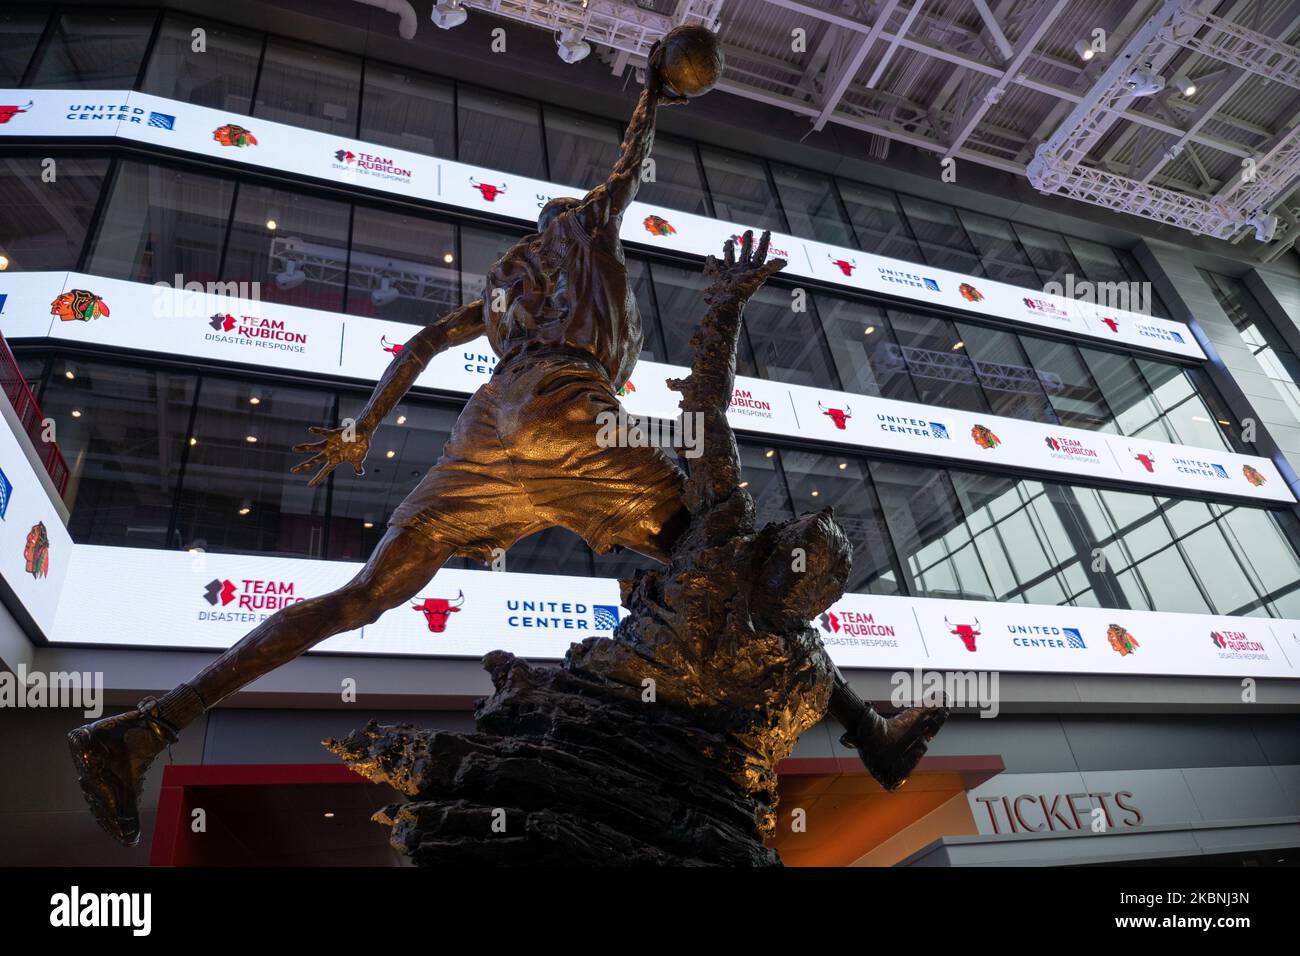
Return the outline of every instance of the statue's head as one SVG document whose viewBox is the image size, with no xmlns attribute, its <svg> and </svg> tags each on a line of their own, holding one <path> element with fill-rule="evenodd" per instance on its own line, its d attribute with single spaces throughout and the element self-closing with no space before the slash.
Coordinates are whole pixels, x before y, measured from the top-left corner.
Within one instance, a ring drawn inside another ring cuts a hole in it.
<svg viewBox="0 0 1300 956">
<path fill-rule="evenodd" d="M 543 232 L 556 216 L 580 204 L 582 200 L 572 197 L 558 197 L 550 200 L 543 207 L 538 219 L 538 231 Z"/>
</svg>

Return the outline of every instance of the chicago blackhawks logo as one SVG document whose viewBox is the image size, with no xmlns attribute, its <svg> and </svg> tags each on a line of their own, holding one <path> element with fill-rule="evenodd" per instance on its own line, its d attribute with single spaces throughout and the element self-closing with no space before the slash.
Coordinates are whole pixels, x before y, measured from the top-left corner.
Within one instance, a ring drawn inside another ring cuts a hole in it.
<svg viewBox="0 0 1300 956">
<path fill-rule="evenodd" d="M 247 128 L 234 124 L 226 124 L 213 131 L 213 139 L 221 145 L 240 148 L 259 145 L 257 139 Z"/>
<path fill-rule="evenodd" d="M 653 235 L 660 236 L 667 236 L 676 234 L 677 230 L 666 220 L 656 215 L 649 215 L 643 221 L 644 228 Z"/>
<path fill-rule="evenodd" d="M 1107 631 L 1107 638 L 1111 647 L 1122 656 L 1127 656 L 1133 653 L 1139 645 L 1134 636 L 1123 627 L 1117 624 L 1111 624 Z"/>
<path fill-rule="evenodd" d="M 980 447 L 986 449 L 992 449 L 1001 444 L 1001 440 L 987 427 L 980 424 L 975 424 L 971 430 L 971 436 L 975 443 Z"/>
<path fill-rule="evenodd" d="M 1254 487 L 1259 487 L 1265 484 L 1267 480 L 1264 475 L 1252 466 L 1245 464 L 1243 467 L 1243 474 L 1247 481 L 1251 483 Z"/>
<path fill-rule="evenodd" d="M 37 579 L 47 577 L 49 568 L 49 541 L 46 527 L 43 522 L 37 522 L 28 533 L 24 549 L 25 569 Z"/>
<path fill-rule="evenodd" d="M 631 393 L 635 393 L 637 390 L 630 379 L 617 390 L 616 394 L 621 397 Z"/>
<path fill-rule="evenodd" d="M 110 315 L 110 310 L 100 297 L 86 290 L 73 290 L 61 294 L 51 304 L 51 314 L 59 317 L 61 321 L 90 321 L 97 318 Z"/>
<path fill-rule="evenodd" d="M 967 283 L 962 283 L 959 287 L 959 292 L 964 299 L 971 302 L 977 302 L 984 299 L 984 295 L 972 285 Z"/>
</svg>

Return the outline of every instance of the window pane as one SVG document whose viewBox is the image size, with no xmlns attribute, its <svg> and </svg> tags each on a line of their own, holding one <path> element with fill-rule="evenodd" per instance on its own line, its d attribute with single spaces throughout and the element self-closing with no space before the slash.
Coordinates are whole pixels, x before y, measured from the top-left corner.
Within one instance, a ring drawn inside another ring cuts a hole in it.
<svg viewBox="0 0 1300 956">
<path fill-rule="evenodd" d="M 338 468 L 333 475 L 328 559 L 364 562 L 387 530 L 387 520 L 397 506 L 416 486 L 438 459 L 457 417 L 456 407 L 409 401 L 400 404 L 377 429 L 372 438 L 364 476 L 357 476 L 350 467 Z M 340 400 L 339 418 L 358 418 L 367 401 L 362 393 L 349 393 Z M 446 567 L 470 567 L 470 561 L 454 557 Z"/>
<path fill-rule="evenodd" d="M 263 300 L 339 312 L 343 303 L 343 280 L 346 273 L 349 205 L 265 187 L 243 184 L 239 191 L 223 269 L 224 281 L 259 282 Z"/>
<path fill-rule="evenodd" d="M 324 49 L 271 36 L 267 41 L 254 115 L 294 126 L 350 137 L 356 136 L 358 98 L 360 86 L 360 63 L 358 59 Z"/>
<path fill-rule="evenodd" d="M 949 320 L 890 309 L 888 313 L 903 361 L 910 373 L 920 401 L 925 404 L 971 411 L 989 411 L 989 406 L 977 382 L 975 372 L 956 327 Z"/>
<path fill-rule="evenodd" d="M 1128 357 L 1089 349 L 1079 349 L 1114 416 L 1120 432 L 1125 435 L 1144 437 L 1159 441 L 1178 441 L 1164 425 L 1160 411 L 1151 398 L 1149 390 L 1132 359 Z"/>
<path fill-rule="evenodd" d="M 144 92 L 248 116 L 262 48 L 263 35 L 168 12 L 164 18 L 142 86 Z M 204 52 L 194 52 L 192 30 L 199 26 L 206 32 Z"/>
<path fill-rule="evenodd" d="M 191 446 L 181 493 L 178 528 L 182 548 L 200 547 L 213 552 L 322 557 L 326 485 L 310 488 L 307 475 L 291 475 L 289 469 L 304 457 L 291 451 L 292 446 L 312 439 L 305 429 L 310 425 L 333 425 L 333 393 L 259 382 L 251 383 L 206 377 L 201 384 Z"/>
<path fill-rule="evenodd" d="M 191 172 L 183 172 L 167 167 L 122 161 L 119 166 L 90 257 L 89 273 L 144 282 L 174 282 L 178 273 L 188 281 L 208 282 L 216 279 L 234 192 L 232 181 Z"/>
<path fill-rule="evenodd" d="M 899 586 L 894 568 L 892 547 L 879 503 L 869 483 L 865 462 L 851 457 L 787 450 L 781 452 L 781 464 L 786 476 L 794 512 L 798 514 L 817 512 L 828 506 L 834 507 L 836 520 L 853 545 L 852 568 L 847 590 L 856 593 L 898 594 Z"/>
<path fill-rule="evenodd" d="M 1160 611 L 1199 613 L 1210 613 L 1212 610 L 1192 582 L 1192 574 L 1178 549 L 1171 547 L 1161 551 L 1137 565 L 1136 574 L 1150 596 L 1153 609 Z"/>
<path fill-rule="evenodd" d="M 1099 431 L 1112 432 L 1116 431 L 1108 408 L 1100 390 L 1076 348 L 1069 344 L 1022 336 L 1021 342 L 1036 370 L 1054 410 L 1062 425 Z"/>
<path fill-rule="evenodd" d="M 830 348 L 842 387 L 851 392 L 906 401 L 918 401 L 902 356 L 902 351 L 894 340 L 888 321 L 875 306 L 818 292 L 815 298 L 815 307 Z"/>
<path fill-rule="evenodd" d="M 75 372 L 71 380 L 64 374 L 52 375 L 42 400 L 43 411 L 56 423 L 58 444 L 72 472 L 65 498 L 71 512 L 70 533 L 77 543 L 175 549 L 179 542 L 166 540 L 195 387 L 195 376 L 102 363 L 78 362 L 70 369 L 63 360 L 56 360 L 57 369 Z"/>
<path fill-rule="evenodd" d="M 1157 361 L 1138 358 L 1137 363 L 1159 406 L 1163 409 L 1165 424 L 1183 444 L 1220 450 L 1230 450 L 1228 442 L 1206 404 L 1193 389 L 1191 382 L 1181 367 Z"/>
<path fill-rule="evenodd" d="M 979 254 L 986 275 L 997 280 L 1030 288 L 1038 288 L 1039 279 L 1025 252 L 1020 246 L 1009 222 L 1001 219 L 965 210 L 959 210 L 960 219 Z"/>
<path fill-rule="evenodd" d="M 582 190 L 590 190 L 607 178 L 620 154 L 621 135 L 614 124 L 546 106 L 544 111 L 545 137 L 550 163 L 550 177 L 552 181 L 569 185 Z"/>
<path fill-rule="evenodd" d="M 629 279 L 642 320 L 643 336 L 643 344 L 639 359 L 663 363 L 668 362 L 654 304 L 649 265 L 644 261 L 634 258 L 627 258 L 626 263 Z"/>
<path fill-rule="evenodd" d="M 456 263 L 456 239 L 454 226 L 430 218 L 357 207 L 354 211 L 351 252 L 348 269 L 348 297 L 345 309 L 348 313 L 424 325 L 459 305 L 459 272 Z"/>
<path fill-rule="evenodd" d="M 1300 361 L 1280 334 L 1271 317 L 1241 280 L 1201 270 L 1201 274 L 1210 286 L 1218 302 L 1233 323 L 1243 341 L 1250 350 L 1295 418 L 1300 421 Z"/>
<path fill-rule="evenodd" d="M 705 197 L 705 192 L 692 144 L 656 133 L 651 155 L 655 165 L 655 181 L 642 182 L 638 191 L 638 200 L 653 205 L 658 205 L 670 210 L 678 210 L 701 215 L 709 215 Z"/>
<path fill-rule="evenodd" d="M 957 323 L 957 329 L 965 344 L 964 350 L 974 362 L 976 374 L 994 413 L 1005 416 L 1047 423 L 1058 423 L 1037 373 L 1029 364 L 1016 336 L 1010 333 Z"/>
<path fill-rule="evenodd" d="M 758 289 L 744 309 L 743 324 L 753 350 L 759 376 L 776 381 L 837 389 L 839 385 L 828 350 L 812 315 L 792 311 L 790 290 L 769 286 Z"/>
<path fill-rule="evenodd" d="M 455 158 L 455 120 L 452 84 L 429 76 L 368 61 L 366 66 L 361 121 L 361 140 L 446 158 Z"/>
<path fill-rule="evenodd" d="M 156 15 L 153 11 L 79 11 L 58 15 L 51 38 L 41 55 L 31 86 L 48 89 L 73 89 L 128 90 L 134 88 Z"/>
<path fill-rule="evenodd" d="M 1074 275 L 1078 282 L 1083 276 L 1063 236 L 1057 233 L 1015 223 L 1013 227 L 1027 255 L 1037 271 L 1042 283 L 1056 282 L 1065 285 L 1067 275 Z"/>
<path fill-rule="evenodd" d="M 52 182 L 43 182 L 41 157 L 0 159 L 0 190 L 6 199 L 0 205 L 0 251 L 8 258 L 10 271 L 31 271 L 76 269 L 87 230 L 108 166 L 107 159 L 58 158 L 58 177 Z"/>
<path fill-rule="evenodd" d="M 461 84 L 458 89 L 459 161 L 538 179 L 548 179 L 542 152 L 538 105 L 534 102 L 510 97 Z"/>
<path fill-rule="evenodd" d="M 731 222 L 736 226 L 754 227 L 782 232 L 786 229 L 779 212 L 762 163 L 739 155 L 701 146 L 700 152 L 717 218 Z"/>
<path fill-rule="evenodd" d="M 49 9 L 39 7 L 19 7 L 0 11 L 0 87 L 15 88 L 19 86 L 49 17 Z"/>
<path fill-rule="evenodd" d="M 850 217 L 860 246 L 866 251 L 893 258 L 924 264 L 925 260 L 900 210 L 894 193 L 859 183 L 839 180 L 840 193 Z"/>
<path fill-rule="evenodd" d="M 1066 237 L 1069 246 L 1087 279 L 1093 282 L 1128 282 L 1128 276 L 1116 257 L 1114 251 L 1106 245 L 1075 237 Z"/>
<path fill-rule="evenodd" d="M 926 262 L 931 265 L 964 274 L 977 276 L 983 274 L 979 259 L 966 236 L 960 221 L 952 207 L 903 194 L 899 197 L 913 233 L 917 238 Z"/>
<path fill-rule="evenodd" d="M 793 234 L 840 246 L 850 247 L 854 245 L 850 231 L 840 211 L 831 178 L 818 173 L 773 163 L 772 171 L 786 216 Z"/>
<path fill-rule="evenodd" d="M 1259 597 L 1234 555 L 1218 525 L 1211 525 L 1180 539 L 1189 562 L 1219 613 L 1234 614 L 1254 605 Z"/>
<path fill-rule="evenodd" d="M 689 344 L 706 307 L 701 296 L 709 283 L 699 269 L 677 267 L 654 262 L 651 269 L 658 309 L 670 364 L 691 366 L 694 357 Z M 741 334 L 737 350 L 737 372 L 742 375 L 757 376 L 757 371 L 747 338 Z"/>
<path fill-rule="evenodd" d="M 992 587 L 980 563 L 947 472 L 941 469 L 890 462 L 873 462 L 870 469 L 892 539 L 907 579 L 909 593 L 918 596 L 987 600 L 992 598 Z"/>
</svg>

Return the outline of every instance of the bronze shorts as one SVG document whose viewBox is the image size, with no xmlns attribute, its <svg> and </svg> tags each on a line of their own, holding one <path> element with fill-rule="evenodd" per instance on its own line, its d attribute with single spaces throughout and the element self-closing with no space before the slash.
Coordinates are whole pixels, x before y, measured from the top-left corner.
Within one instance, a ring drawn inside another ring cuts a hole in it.
<svg viewBox="0 0 1300 956">
<path fill-rule="evenodd" d="M 528 535 L 555 525 L 575 532 L 600 553 L 618 544 L 654 557 L 664 557 L 654 543 L 659 530 L 682 509 L 683 474 L 670 457 L 657 447 L 601 447 L 596 440 L 601 412 L 619 413 L 621 407 L 603 370 L 595 363 L 566 352 L 516 355 L 474 394 L 460 415 L 438 462 L 395 510 L 388 525 L 416 530 L 464 555 L 489 562 L 493 548 L 505 549 Z"/>
</svg>

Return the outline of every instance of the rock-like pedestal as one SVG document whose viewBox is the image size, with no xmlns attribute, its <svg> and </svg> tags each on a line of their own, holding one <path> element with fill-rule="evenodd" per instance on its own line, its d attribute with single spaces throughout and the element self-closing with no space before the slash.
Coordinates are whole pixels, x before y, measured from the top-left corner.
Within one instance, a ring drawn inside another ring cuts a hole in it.
<svg viewBox="0 0 1300 956">
<path fill-rule="evenodd" d="M 776 825 L 776 765 L 827 711 L 834 669 L 810 620 L 841 596 L 849 572 L 851 547 L 828 510 L 755 530 L 753 501 L 740 485 L 739 458 L 725 414 L 734 386 L 735 347 L 743 303 L 782 262 L 763 263 L 766 237 L 753 257 L 743 248 L 739 263 L 710 261 L 709 309 L 692 343 L 696 358 L 689 378 L 669 384 L 683 395 L 683 414 L 700 416 L 705 438 L 702 457 L 692 461 L 686 496 L 691 525 L 674 547 L 669 565 L 621 583 L 628 614 L 611 638 L 592 638 L 571 647 L 561 666 L 536 666 L 499 650 L 484 658 L 496 689 L 476 710 L 477 733 L 465 734 L 372 724 L 326 746 L 368 779 L 390 784 L 409 798 L 375 817 L 392 827 L 392 842 L 418 865 L 475 864 L 504 865 L 780 865 L 779 856 L 762 843 Z"/>
</svg>

